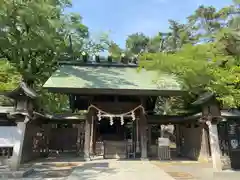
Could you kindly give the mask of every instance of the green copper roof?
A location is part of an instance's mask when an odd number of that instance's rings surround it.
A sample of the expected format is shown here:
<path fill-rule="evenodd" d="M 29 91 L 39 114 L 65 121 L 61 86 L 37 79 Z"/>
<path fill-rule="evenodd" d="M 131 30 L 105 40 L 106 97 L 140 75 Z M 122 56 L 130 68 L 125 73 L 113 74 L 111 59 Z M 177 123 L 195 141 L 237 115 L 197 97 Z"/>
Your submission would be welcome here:
<path fill-rule="evenodd" d="M 172 77 L 168 75 L 161 75 L 157 72 L 153 71 L 147 71 L 143 69 L 139 70 L 134 67 L 119 67 L 97 66 L 82 66 L 66 65 L 62 65 L 47 81 L 44 85 L 44 88 L 67 88 L 90 89 L 113 89 L 122 90 L 120 89 L 129 90 L 127 89 L 134 90 L 181 90 L 180 84 Z"/>

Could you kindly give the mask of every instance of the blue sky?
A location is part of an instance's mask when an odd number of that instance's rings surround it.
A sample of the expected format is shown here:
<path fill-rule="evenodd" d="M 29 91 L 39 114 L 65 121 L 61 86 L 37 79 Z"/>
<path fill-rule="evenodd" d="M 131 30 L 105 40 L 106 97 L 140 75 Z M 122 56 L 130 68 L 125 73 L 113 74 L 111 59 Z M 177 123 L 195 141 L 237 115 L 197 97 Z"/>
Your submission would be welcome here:
<path fill-rule="evenodd" d="M 126 46 L 125 45 L 125 40 L 128 35 L 132 33 L 138 32 L 142 32 L 148 35 L 153 35 L 160 31 L 168 31 L 168 19 L 172 19 L 176 20 L 180 22 L 184 22 L 187 16 L 189 16 L 198 6 L 202 4 L 207 5 L 212 5 L 216 7 L 216 8 L 220 8 L 231 3 L 231 0 L 73 0 L 73 8 L 69 11 L 78 12 L 83 18 L 83 23 L 89 27 L 90 31 L 93 35 L 99 34 L 102 32 L 110 32 L 110 38 L 114 40 L 118 44 L 122 47 Z"/>

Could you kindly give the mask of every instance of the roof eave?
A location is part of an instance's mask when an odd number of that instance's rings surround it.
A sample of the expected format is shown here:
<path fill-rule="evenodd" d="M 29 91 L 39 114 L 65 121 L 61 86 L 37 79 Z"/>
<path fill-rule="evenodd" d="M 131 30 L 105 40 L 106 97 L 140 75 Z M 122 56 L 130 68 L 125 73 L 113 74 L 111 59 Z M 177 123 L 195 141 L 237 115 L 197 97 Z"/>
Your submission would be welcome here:
<path fill-rule="evenodd" d="M 189 92 L 182 90 L 177 90 L 179 89 L 173 90 L 175 89 L 171 90 L 162 89 L 164 90 L 146 89 L 112 89 L 94 88 L 74 88 L 56 87 L 50 87 L 44 86 L 43 88 L 47 89 L 50 92 L 56 93 L 73 94 L 95 95 L 103 95 L 101 94 L 108 95 L 136 95 L 157 96 L 181 96 L 185 95 Z"/>
<path fill-rule="evenodd" d="M 215 94 L 214 96 L 214 93 L 211 92 L 207 92 L 199 96 L 197 100 L 192 103 L 193 106 L 202 105 L 208 103 L 213 97 L 214 99 Z"/>
<path fill-rule="evenodd" d="M 24 82 L 20 82 L 17 88 L 14 89 L 14 90 L 2 93 L 2 95 L 3 95 L 12 99 L 15 99 L 21 91 L 23 92 L 26 97 L 33 99 L 37 98 L 38 96 L 34 90 L 27 86 L 28 85 Z"/>

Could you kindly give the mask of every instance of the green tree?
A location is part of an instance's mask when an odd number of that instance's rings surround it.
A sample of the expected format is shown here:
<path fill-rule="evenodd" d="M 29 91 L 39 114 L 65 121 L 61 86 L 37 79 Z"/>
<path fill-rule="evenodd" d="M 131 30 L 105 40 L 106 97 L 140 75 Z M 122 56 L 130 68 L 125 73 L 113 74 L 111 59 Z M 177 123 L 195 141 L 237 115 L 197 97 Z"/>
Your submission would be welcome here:
<path fill-rule="evenodd" d="M 194 13 L 194 14 L 188 17 L 189 24 L 191 27 L 191 29 L 200 40 L 203 41 L 209 42 L 213 40 L 212 38 L 212 34 L 213 34 L 222 27 L 220 21 L 218 21 L 219 15 L 217 12 L 216 8 L 212 6 L 207 7 L 203 5 L 201 5 Z"/>
<path fill-rule="evenodd" d="M 113 59 L 118 60 L 119 60 L 123 52 L 124 54 L 124 51 L 118 46 L 120 45 L 115 44 L 117 43 L 111 42 L 108 49 L 108 53 L 112 55 Z"/>
<path fill-rule="evenodd" d="M 89 39 L 86 39 L 85 47 L 83 49 L 91 55 L 95 55 L 101 52 L 105 52 L 103 51 L 108 50 L 111 43 L 111 42 L 109 38 L 109 34 L 105 32 L 102 33 L 101 32 L 99 36 L 93 38 L 93 37 Z"/>
<path fill-rule="evenodd" d="M 20 81 L 20 75 L 16 70 L 7 60 L 3 59 L 0 58 L 0 93 L 3 92 L 11 90 L 17 87 L 17 86 Z M 11 101 L 7 98 L 2 95 L 0 95 L 0 105 L 13 105 L 12 101 Z"/>
<path fill-rule="evenodd" d="M 102 41 L 98 44 L 90 40 L 88 28 L 82 23 L 82 19 L 79 14 L 73 13 L 67 14 L 63 12 L 66 7 L 71 6 L 70 1 L 62 0 L 38 0 L 36 1 L 6 0 L 1 1 L 0 18 L 0 55 L 8 60 L 16 69 L 21 75 L 23 80 L 30 85 L 35 84 L 41 85 L 51 74 L 57 67 L 58 61 L 65 59 L 63 58 L 71 59 L 79 56 L 82 51 L 104 50 L 101 46 Z"/>
<path fill-rule="evenodd" d="M 200 6 L 188 19 L 188 24 L 179 24 L 174 21 L 170 21 L 170 35 L 165 38 L 164 48 L 166 49 L 163 52 L 159 51 L 151 53 L 145 53 L 141 58 L 141 63 L 147 68 L 169 73 L 175 75 L 185 90 L 189 91 L 193 98 L 203 92 L 208 91 L 214 92 L 217 96 L 219 100 L 224 106 L 231 107 L 240 107 L 240 47 L 240 33 L 239 35 L 240 20 L 238 15 L 240 11 L 239 1 L 234 1 L 234 3 L 219 10 L 213 7 Z M 171 53 L 166 50 L 167 47 Z"/>
<path fill-rule="evenodd" d="M 16 70 L 8 61 L 4 59 L 0 59 L 0 80 L 1 84 L 0 88 L 0 92 L 2 92 L 14 89 L 18 84 L 20 81 L 20 75 Z"/>
<path fill-rule="evenodd" d="M 240 95 L 239 84 L 240 70 L 239 66 L 235 64 L 235 60 L 234 57 L 228 56 L 218 51 L 215 44 L 208 44 L 204 45 L 199 45 L 195 46 L 189 45 L 184 46 L 181 50 L 173 54 L 160 53 L 150 54 L 145 54 L 142 58 L 142 62 L 145 68 L 158 70 L 162 72 L 170 73 L 175 75 L 180 83 L 182 83 L 183 88 L 189 92 L 194 95 L 199 94 L 206 91 L 210 91 L 215 93 L 224 105 L 231 107 L 236 107 L 240 105 Z M 152 59 L 152 61 L 145 61 L 145 59 Z M 226 62 L 224 66 L 222 66 L 223 62 Z"/>
<path fill-rule="evenodd" d="M 147 47 L 149 42 L 149 38 L 142 33 L 134 33 L 136 34 L 129 35 L 126 41 L 126 45 L 127 51 L 128 51 L 134 54 L 138 54 L 142 52 L 147 51 Z"/>
<path fill-rule="evenodd" d="M 7 59 L 16 69 L 21 75 L 23 80 L 32 85 L 35 81 L 40 80 L 40 82 L 52 72 L 53 64 L 57 62 L 59 55 L 64 47 L 64 38 L 62 29 L 64 24 L 61 21 L 60 17 L 62 14 L 62 10 L 67 4 L 58 1 L 48 0 L 49 1 L 40 0 L 36 1 L 5 0 L 1 1 L 0 18 L 0 22 L 1 26 L 0 31 L 0 55 Z"/>
<path fill-rule="evenodd" d="M 71 6 L 71 2 L 67 0 L 31 0 L 27 1 L 17 0 L 1 0 L 0 5 L 0 56 L 8 61 L 8 63 L 1 67 L 1 77 L 0 82 L 1 90 L 8 90 L 13 89 L 18 85 L 10 78 L 15 77 L 17 83 L 20 78 L 29 85 L 34 87 L 39 93 L 42 98 L 43 105 L 46 105 L 46 100 L 51 99 L 51 101 L 47 101 L 53 106 L 57 107 L 60 103 L 65 107 L 67 101 L 60 95 L 55 95 L 47 93 L 41 90 L 41 86 L 58 66 L 58 60 L 75 60 L 74 57 L 78 57 L 82 51 L 86 51 L 91 52 L 104 50 L 106 47 L 106 38 L 102 36 L 99 42 L 94 42 L 90 37 L 88 29 L 82 22 L 82 18 L 79 14 L 73 13 L 68 14 L 64 13 L 64 8 Z M 16 77 L 12 70 L 13 68 L 16 73 Z M 12 69 L 7 68 L 10 64 Z M 9 74 L 13 75 L 15 76 L 9 76 Z"/>
<path fill-rule="evenodd" d="M 157 52 L 162 52 L 165 48 L 165 46 L 164 46 L 166 34 L 162 33 L 159 32 L 157 35 L 150 38 L 148 44 L 148 52 L 152 53 Z"/>

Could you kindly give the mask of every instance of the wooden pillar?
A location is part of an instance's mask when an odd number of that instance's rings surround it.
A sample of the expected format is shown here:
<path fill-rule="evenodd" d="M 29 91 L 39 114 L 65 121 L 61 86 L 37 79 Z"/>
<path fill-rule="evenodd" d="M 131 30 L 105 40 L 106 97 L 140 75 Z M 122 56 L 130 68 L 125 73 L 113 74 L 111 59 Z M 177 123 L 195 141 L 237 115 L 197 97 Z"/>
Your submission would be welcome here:
<path fill-rule="evenodd" d="M 94 140 L 95 128 L 94 130 L 95 119 L 93 115 L 91 118 L 91 126 L 89 127 L 91 127 L 90 142 L 90 153 L 92 156 L 93 153 L 93 149 L 94 147 L 93 142 L 94 144 Z"/>
<path fill-rule="evenodd" d="M 77 155 L 80 155 L 81 151 L 81 132 L 82 128 L 81 130 L 81 124 L 77 124 L 78 133 L 77 136 Z"/>
<path fill-rule="evenodd" d="M 147 155 L 147 120 L 143 111 L 141 111 L 140 116 L 140 123 L 139 121 L 140 127 L 140 132 L 141 148 L 141 158 L 142 160 L 146 160 L 148 158 Z"/>
<path fill-rule="evenodd" d="M 97 124 L 96 119 L 94 119 L 93 130 L 93 154 L 96 154 L 96 144 L 97 130 Z"/>
<path fill-rule="evenodd" d="M 17 128 L 18 136 L 15 137 L 15 140 L 13 148 L 13 152 L 12 156 L 10 160 L 10 169 L 13 170 L 17 170 L 19 169 L 22 157 L 22 153 L 24 140 L 26 128 L 27 122 L 30 120 L 28 119 L 30 118 L 26 117 L 24 122 L 17 122 Z"/>
<path fill-rule="evenodd" d="M 84 159 L 85 161 L 89 161 L 90 159 L 90 149 L 91 133 L 91 126 L 92 114 L 92 110 L 90 109 L 87 115 L 85 123 L 85 135 L 84 150 Z"/>
<path fill-rule="evenodd" d="M 135 138 L 136 144 L 136 153 L 140 153 L 140 145 L 139 141 L 140 135 L 139 136 L 140 132 L 139 134 L 140 130 L 139 127 L 140 129 L 140 122 L 141 118 L 138 118 L 140 119 L 136 119 L 138 120 L 134 122 L 136 123 L 132 122 L 134 125 L 135 123 L 135 128 L 133 128 L 135 133 L 135 135 L 134 135 L 136 139 Z"/>
<path fill-rule="evenodd" d="M 176 142 L 176 147 L 177 155 L 180 156 L 181 154 L 181 139 L 180 126 L 181 125 L 177 124 L 174 126 L 176 134 L 176 140 L 175 138 Z"/>
<path fill-rule="evenodd" d="M 51 124 L 45 124 L 43 125 L 44 131 L 44 133 L 46 137 L 47 152 L 48 154 L 49 152 L 49 144 L 51 136 L 51 127 L 52 129 Z"/>
<path fill-rule="evenodd" d="M 152 129 L 152 125 L 150 124 L 148 124 L 148 149 L 147 147 L 148 153 L 148 157 L 151 153 L 151 148 L 152 140 L 151 142 L 152 138 L 151 135 L 152 135 L 151 131 Z"/>
<path fill-rule="evenodd" d="M 148 126 L 148 140 L 149 148 L 151 146 L 152 142 L 151 143 L 152 137 L 151 139 L 152 135 L 151 137 L 152 133 L 151 134 L 152 130 L 152 125 L 150 123 Z"/>

